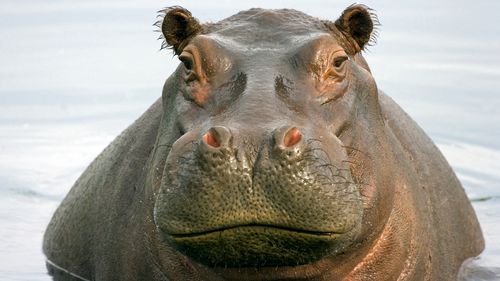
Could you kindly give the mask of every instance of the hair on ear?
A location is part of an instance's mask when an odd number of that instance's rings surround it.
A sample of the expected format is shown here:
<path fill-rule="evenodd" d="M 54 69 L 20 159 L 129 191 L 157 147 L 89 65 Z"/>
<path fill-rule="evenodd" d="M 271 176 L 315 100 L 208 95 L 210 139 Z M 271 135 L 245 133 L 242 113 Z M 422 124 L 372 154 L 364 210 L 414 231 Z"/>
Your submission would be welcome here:
<path fill-rule="evenodd" d="M 158 19 L 160 18 L 154 25 L 160 29 L 162 35 L 157 39 L 163 39 L 161 49 L 172 48 L 175 54 L 179 55 L 190 40 L 196 35 L 202 32 L 202 27 L 197 19 L 193 17 L 191 13 L 183 7 L 177 6 L 169 7 L 159 11 Z"/>
<path fill-rule="evenodd" d="M 373 10 L 364 5 L 358 4 L 353 4 L 344 10 L 340 17 L 334 23 L 337 29 L 343 33 L 351 42 L 356 53 L 362 51 L 368 46 L 374 45 L 376 43 L 378 34 L 377 28 L 380 24 L 377 16 Z"/>

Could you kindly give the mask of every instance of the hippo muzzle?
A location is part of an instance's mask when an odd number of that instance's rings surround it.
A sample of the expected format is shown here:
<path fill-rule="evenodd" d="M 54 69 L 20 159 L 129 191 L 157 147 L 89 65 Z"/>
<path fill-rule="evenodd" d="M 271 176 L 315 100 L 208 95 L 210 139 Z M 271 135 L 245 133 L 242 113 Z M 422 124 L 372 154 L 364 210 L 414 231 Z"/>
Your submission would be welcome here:
<path fill-rule="evenodd" d="M 346 151 L 337 137 L 328 133 L 295 126 L 286 126 L 276 129 L 260 130 L 249 128 L 245 130 L 234 127 L 214 126 L 207 131 L 197 130 L 186 133 L 174 143 L 168 157 L 160 190 L 155 206 L 155 221 L 167 241 L 197 261 L 214 266 L 270 266 L 302 264 L 317 260 L 326 254 L 333 254 L 342 250 L 359 231 L 363 210 L 358 187 L 350 172 Z"/>

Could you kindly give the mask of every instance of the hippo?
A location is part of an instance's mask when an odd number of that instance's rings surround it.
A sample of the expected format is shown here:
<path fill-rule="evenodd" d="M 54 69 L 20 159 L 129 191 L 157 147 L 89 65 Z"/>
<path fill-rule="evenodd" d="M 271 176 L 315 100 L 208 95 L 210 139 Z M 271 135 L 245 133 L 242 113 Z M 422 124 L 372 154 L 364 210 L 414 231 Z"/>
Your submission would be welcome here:
<path fill-rule="evenodd" d="M 85 170 L 57 209 L 45 232 L 43 248 L 48 270 L 55 280 L 408 280 L 456 280 L 463 262 L 481 253 L 485 245 L 478 220 L 458 179 L 434 143 L 393 100 L 380 91 L 362 54 L 365 49 L 375 43 L 378 21 L 374 11 L 363 5 L 356 4 L 346 8 L 335 21 L 321 20 L 292 9 L 270 10 L 252 8 L 215 23 L 200 23 L 187 9 L 177 6 L 163 9 L 158 24 L 164 39 L 163 47 L 171 49 L 181 62 L 176 70 L 165 82 L 162 96 L 136 121 L 115 139 Z"/>

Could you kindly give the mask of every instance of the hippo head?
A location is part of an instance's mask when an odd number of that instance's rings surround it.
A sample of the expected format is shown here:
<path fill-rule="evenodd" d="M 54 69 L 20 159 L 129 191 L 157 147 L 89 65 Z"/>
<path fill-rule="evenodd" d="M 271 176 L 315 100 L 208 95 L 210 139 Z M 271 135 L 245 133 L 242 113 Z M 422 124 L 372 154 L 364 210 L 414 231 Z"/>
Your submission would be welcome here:
<path fill-rule="evenodd" d="M 347 8 L 336 21 L 320 20 L 294 10 L 271 10 L 253 9 L 239 13 L 217 23 L 201 24 L 185 8 L 175 7 L 164 9 L 164 19 L 158 23 L 165 40 L 164 47 L 171 47 L 182 63 L 166 82 L 163 93 L 163 117 L 154 157 L 156 168 L 152 186 L 155 191 L 154 222 L 166 245 L 196 263 L 209 268 L 240 268 L 291 267 L 345 259 L 349 249 L 362 247 L 379 234 L 391 209 L 394 187 L 392 171 L 393 162 L 378 101 L 378 90 L 370 71 L 360 52 L 372 41 L 376 18 L 366 6 L 354 5 Z"/>

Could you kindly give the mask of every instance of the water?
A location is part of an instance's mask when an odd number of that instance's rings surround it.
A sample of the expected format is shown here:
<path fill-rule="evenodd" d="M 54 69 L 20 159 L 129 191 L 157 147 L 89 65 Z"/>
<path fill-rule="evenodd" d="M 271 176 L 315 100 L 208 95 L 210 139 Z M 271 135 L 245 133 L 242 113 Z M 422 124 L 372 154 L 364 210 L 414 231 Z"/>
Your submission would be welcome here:
<path fill-rule="evenodd" d="M 119 133 L 141 114 L 160 95 L 163 82 L 173 70 L 177 62 L 167 51 L 158 52 L 160 44 L 152 31 L 156 10 L 180 2 L 116 0 L 110 1 L 0 0 L 0 159 L 0 280 L 48 280 L 41 251 L 42 235 L 51 215 L 72 184 L 94 157 Z M 473 203 L 483 229 L 487 245 L 486 250 L 471 268 L 476 280 L 500 280 L 497 269 L 500 265 L 500 109 L 500 26 L 496 12 L 500 9 L 500 2 L 492 0 L 464 1 L 439 0 L 426 2 L 414 0 L 402 2 L 376 0 L 363 2 L 376 10 L 382 23 L 378 44 L 365 53 L 379 86 L 399 103 L 434 139 L 456 171 Z M 321 18 L 334 19 L 353 1 L 310 0 L 306 1 L 258 1 L 248 3 L 229 1 L 181 1 L 201 21 L 215 21 L 250 7 L 295 8 Z"/>

